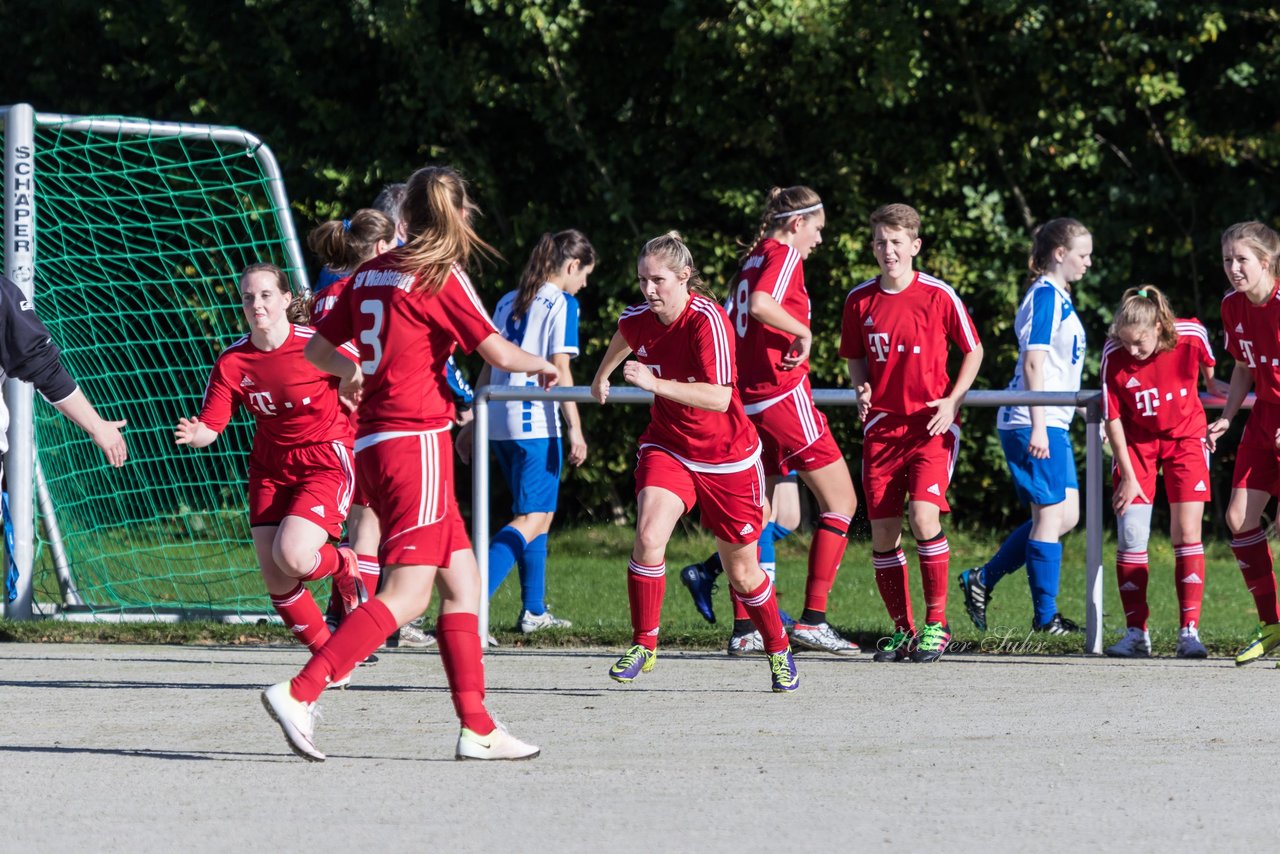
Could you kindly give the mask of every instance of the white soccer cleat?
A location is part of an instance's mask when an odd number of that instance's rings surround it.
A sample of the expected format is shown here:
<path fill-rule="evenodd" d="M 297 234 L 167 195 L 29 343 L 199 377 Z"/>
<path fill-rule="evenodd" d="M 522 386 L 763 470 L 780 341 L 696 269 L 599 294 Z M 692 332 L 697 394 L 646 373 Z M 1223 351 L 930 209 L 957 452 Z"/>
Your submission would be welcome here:
<path fill-rule="evenodd" d="M 523 610 L 519 623 L 520 632 L 527 634 L 547 628 L 569 628 L 573 625 L 570 621 L 556 617 L 548 610 L 540 614 L 534 614 L 527 610 Z"/>
<path fill-rule="evenodd" d="M 413 648 L 429 648 L 437 645 L 437 639 L 434 632 L 424 630 L 419 622 L 415 621 L 402 626 L 399 630 L 399 646 Z"/>
<path fill-rule="evenodd" d="M 272 718 L 280 725 L 290 749 L 301 758 L 314 762 L 322 762 L 327 758 L 314 744 L 314 725 L 320 714 L 316 703 L 304 703 L 292 697 L 289 680 L 271 686 L 262 692 L 261 701 Z"/>
<path fill-rule="evenodd" d="M 1208 651 L 1199 638 L 1197 629 L 1193 626 L 1181 628 L 1175 652 L 1177 658 L 1203 659 L 1208 657 Z"/>
<path fill-rule="evenodd" d="M 522 741 L 511 735 L 501 723 L 495 721 L 495 729 L 487 735 L 482 736 L 465 727 L 461 729 L 456 748 L 455 758 L 459 760 L 520 760 L 536 758 L 540 753 L 540 748 Z"/>
<path fill-rule="evenodd" d="M 1105 655 L 1112 657 L 1131 658 L 1149 657 L 1151 653 L 1150 637 L 1148 631 L 1134 627 L 1130 627 L 1120 641 L 1105 649 Z"/>
<path fill-rule="evenodd" d="M 792 629 L 791 636 L 792 646 L 806 649 L 824 651 L 837 655 L 857 655 L 861 653 L 860 647 L 840 635 L 826 622 L 815 624 L 806 624 L 798 621 Z"/>

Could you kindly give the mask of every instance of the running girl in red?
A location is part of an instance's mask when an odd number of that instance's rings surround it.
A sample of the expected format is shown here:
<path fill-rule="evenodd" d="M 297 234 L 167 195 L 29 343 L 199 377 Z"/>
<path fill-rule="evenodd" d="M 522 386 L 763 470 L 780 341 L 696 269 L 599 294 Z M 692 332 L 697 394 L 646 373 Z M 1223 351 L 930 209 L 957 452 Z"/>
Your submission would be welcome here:
<path fill-rule="evenodd" d="M 1280 614 L 1272 557 L 1261 521 L 1264 508 L 1280 488 L 1280 470 L 1274 440 L 1280 425 L 1280 344 L 1280 235 L 1259 221 L 1233 225 L 1222 234 L 1223 267 L 1232 290 L 1222 301 L 1222 317 L 1227 351 L 1236 359 L 1221 417 L 1207 426 L 1207 442 L 1211 452 L 1239 409 L 1252 386 L 1257 396 L 1238 447 L 1226 520 L 1233 535 L 1231 546 L 1255 602 L 1261 623 L 1256 635 L 1236 656 L 1236 665 L 1244 665 L 1266 654 L 1280 644 Z"/>
<path fill-rule="evenodd" d="M 317 605 L 302 582 L 333 576 L 347 611 L 354 609 L 365 596 L 353 551 L 332 546 L 327 540 L 340 536 L 354 490 L 353 429 L 337 395 L 338 379 L 308 363 L 302 352 L 315 331 L 289 319 L 305 317 L 305 307 L 291 296 L 287 274 L 272 264 L 259 263 L 248 266 L 239 278 L 242 304 L 251 332 L 228 347 L 216 360 L 198 417 L 180 418 L 174 432 L 176 444 L 200 448 L 212 444 L 224 430 L 237 407 L 243 405 L 255 419 L 256 430 L 249 460 L 249 515 L 255 549 L 272 604 L 298 640 L 315 653 L 329 640 L 330 632 Z M 356 366 L 348 359 L 348 373 L 354 377 Z"/>
<path fill-rule="evenodd" d="M 308 245 L 332 276 L 324 289 L 314 293 L 311 310 L 311 324 L 317 324 L 330 312 L 340 296 L 350 286 L 355 271 L 359 266 L 394 247 L 396 239 L 396 224 L 389 216 L 375 209 L 360 209 L 349 219 L 327 221 L 317 226 L 308 236 Z M 357 483 L 347 520 L 348 541 L 357 558 L 361 581 L 370 593 L 377 592 L 380 572 L 377 553 L 380 536 L 378 520 Z M 337 626 L 345 612 L 334 604 L 340 597 L 332 597 L 326 619 L 332 630 Z M 350 414 L 353 431 L 357 422 L 357 413 L 353 410 Z M 359 358 L 352 349 L 352 358 L 358 362 Z"/>
<path fill-rule="evenodd" d="M 724 308 L 702 293 L 690 251 L 675 231 L 646 242 L 636 263 L 644 301 L 625 310 L 592 384 L 592 394 L 602 405 L 609 398 L 609 375 L 634 352 L 636 359 L 625 363 L 623 375 L 627 382 L 654 395 L 650 422 L 640 438 L 636 480 L 638 507 L 636 539 L 628 569 L 628 590 L 634 643 L 609 670 L 612 679 L 626 684 L 654 667 L 666 573 L 665 549 L 677 522 L 697 504 L 701 506 L 702 525 L 713 532 L 726 575 L 762 637 L 769 660 L 774 692 L 793 691 L 800 685 L 787 636 L 781 623 L 773 584 L 757 563 L 756 542 L 767 517 L 759 437 L 744 412 L 734 382 L 734 338 Z"/>
<path fill-rule="evenodd" d="M 363 379 L 356 449 L 359 482 L 381 524 L 380 560 L 384 577 L 380 593 L 347 617 L 331 639 L 293 680 L 272 686 L 263 693 L 263 704 L 280 724 L 294 753 L 315 762 L 325 759 L 314 743 L 314 704 L 327 685 L 373 651 L 392 631 L 425 611 L 435 586 L 442 597 L 436 638 L 461 730 L 454 755 L 460 759 L 518 759 L 535 757 L 540 749 L 520 741 L 495 724 L 484 704 L 485 687 L 478 630 L 479 572 L 454 495 L 451 430 L 455 410 L 443 368 L 455 345 L 479 353 L 489 363 L 507 370 L 541 375 L 552 385 L 559 372 L 548 360 L 524 352 L 498 334 L 464 272 L 473 254 L 492 251 L 471 228 L 472 205 L 461 177 L 448 167 L 429 167 L 416 171 L 408 181 L 403 209 L 409 242 L 361 266 L 306 349 L 309 360 L 336 375 L 347 369 L 337 348 L 354 338 L 358 343 Z"/>
<path fill-rule="evenodd" d="M 1153 285 L 1127 289 L 1115 315 L 1102 356 L 1104 424 L 1114 453 L 1113 504 L 1117 520 L 1117 583 L 1127 622 L 1126 636 L 1104 651 L 1112 657 L 1145 657 L 1151 654 L 1146 593 L 1149 575 L 1147 547 L 1158 471 L 1162 471 L 1170 507 L 1171 538 L 1175 557 L 1175 579 L 1182 620 L 1176 654 L 1182 658 L 1206 658 L 1207 652 L 1198 635 L 1205 569 L 1201 532 L 1205 503 L 1210 498 L 1209 453 L 1205 443 L 1206 419 L 1198 393 L 1198 379 L 1203 373 L 1210 384 L 1215 362 L 1206 330 L 1198 320 L 1176 319 L 1164 295 Z"/>

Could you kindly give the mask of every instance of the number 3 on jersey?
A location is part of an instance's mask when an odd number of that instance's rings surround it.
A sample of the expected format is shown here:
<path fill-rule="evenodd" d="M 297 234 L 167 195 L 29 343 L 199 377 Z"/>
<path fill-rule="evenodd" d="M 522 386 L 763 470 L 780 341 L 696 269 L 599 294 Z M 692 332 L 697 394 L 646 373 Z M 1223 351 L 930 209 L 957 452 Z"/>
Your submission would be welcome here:
<path fill-rule="evenodd" d="M 380 335 L 383 329 L 385 309 L 381 301 L 374 299 L 367 299 L 360 302 L 360 312 L 373 318 L 372 328 L 360 332 L 359 339 L 362 344 L 367 345 L 371 354 L 371 358 L 361 362 L 361 369 L 364 374 L 371 375 L 376 373 L 381 361 L 383 353 Z"/>
<path fill-rule="evenodd" d="M 749 308 L 750 286 L 747 280 L 743 279 L 737 285 L 733 295 L 734 320 L 736 332 L 739 338 L 745 337 L 749 316 Z"/>

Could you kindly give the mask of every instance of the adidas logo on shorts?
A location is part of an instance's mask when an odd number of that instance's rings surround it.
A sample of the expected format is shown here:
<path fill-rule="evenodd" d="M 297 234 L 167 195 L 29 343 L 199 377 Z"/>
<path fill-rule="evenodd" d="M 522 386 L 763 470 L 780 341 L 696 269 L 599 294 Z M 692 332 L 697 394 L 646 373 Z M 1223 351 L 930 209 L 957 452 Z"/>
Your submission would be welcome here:
<path fill-rule="evenodd" d="M 317 505 L 310 508 L 312 512 L 319 516 L 323 517 L 325 514 L 323 505 Z"/>
<path fill-rule="evenodd" d="M 740 531 L 740 535 L 745 536 L 751 533 L 755 530 L 753 525 L 750 523 L 746 523 Z"/>
<path fill-rule="evenodd" d="M 925 490 L 930 494 L 937 496 L 941 495 L 940 489 L 937 483 L 933 483 Z"/>
<path fill-rule="evenodd" d="M 1207 491 L 1206 483 L 1202 480 L 1198 481 L 1193 490 L 1197 492 L 1202 492 Z"/>

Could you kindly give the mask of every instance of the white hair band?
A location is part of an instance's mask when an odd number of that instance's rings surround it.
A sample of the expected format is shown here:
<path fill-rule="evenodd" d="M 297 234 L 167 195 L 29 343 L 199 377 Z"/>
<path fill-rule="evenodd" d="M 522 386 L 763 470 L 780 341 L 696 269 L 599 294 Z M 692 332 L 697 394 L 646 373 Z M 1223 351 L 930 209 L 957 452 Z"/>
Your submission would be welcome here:
<path fill-rule="evenodd" d="M 819 203 L 803 208 L 795 210 L 778 213 L 773 215 L 771 219 L 778 220 L 789 218 L 793 216 L 806 215 L 817 211 L 823 208 L 823 203 Z"/>

